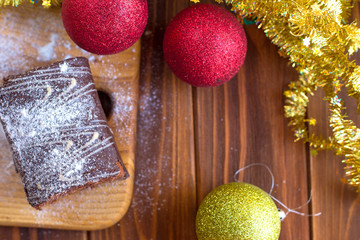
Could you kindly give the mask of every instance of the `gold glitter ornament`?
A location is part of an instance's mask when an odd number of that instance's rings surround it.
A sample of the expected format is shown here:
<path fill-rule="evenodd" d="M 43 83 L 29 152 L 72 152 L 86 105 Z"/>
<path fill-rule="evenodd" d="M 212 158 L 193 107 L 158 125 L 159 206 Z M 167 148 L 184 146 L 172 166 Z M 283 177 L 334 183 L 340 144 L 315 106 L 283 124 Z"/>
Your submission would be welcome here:
<path fill-rule="evenodd" d="M 196 233 L 199 240 L 275 240 L 279 238 L 281 224 L 278 210 L 274 202 L 268 194 L 259 188 L 251 184 L 239 182 L 233 182 L 218 187 L 206 196 L 199 208 L 196 218 Z"/>

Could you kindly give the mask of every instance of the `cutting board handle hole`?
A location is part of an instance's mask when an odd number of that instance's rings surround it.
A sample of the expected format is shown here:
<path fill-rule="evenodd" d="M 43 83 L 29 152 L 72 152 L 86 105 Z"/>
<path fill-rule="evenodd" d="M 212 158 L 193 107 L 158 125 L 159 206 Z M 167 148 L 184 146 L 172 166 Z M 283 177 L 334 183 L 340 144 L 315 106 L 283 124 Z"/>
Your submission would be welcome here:
<path fill-rule="evenodd" d="M 112 112 L 113 108 L 113 103 L 112 99 L 109 94 L 101 90 L 98 90 L 99 100 L 100 98 L 101 105 L 103 109 L 107 119 L 109 118 Z"/>

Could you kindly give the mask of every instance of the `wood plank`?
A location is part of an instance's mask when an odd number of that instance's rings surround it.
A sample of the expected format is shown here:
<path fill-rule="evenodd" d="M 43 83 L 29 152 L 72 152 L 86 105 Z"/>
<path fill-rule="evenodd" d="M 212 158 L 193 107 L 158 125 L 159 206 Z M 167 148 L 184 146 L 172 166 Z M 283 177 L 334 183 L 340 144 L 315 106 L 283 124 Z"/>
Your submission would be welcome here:
<path fill-rule="evenodd" d="M 331 152 L 321 152 L 315 157 L 311 156 L 311 186 L 313 193 L 312 209 L 313 213 L 322 212 L 322 215 L 313 218 L 313 240 L 325 239 L 334 240 L 341 240 L 360 239 L 360 232 L 357 225 L 360 220 L 360 199 L 355 191 L 341 182 L 341 178 L 344 176 L 343 165 L 341 162 L 342 158 L 336 156 Z M 317 130 L 312 132 L 323 133 L 325 137 L 330 131 L 327 127 L 327 118 L 324 117 L 327 115 L 326 107 L 321 103 L 315 103 L 315 101 L 321 102 L 320 94 L 313 99 L 309 110 L 310 116 L 314 116 L 318 119 Z"/>
<path fill-rule="evenodd" d="M 289 207 L 293 208 L 301 205 L 306 202 L 308 197 L 306 152 L 303 143 L 294 143 L 292 134 L 283 115 L 283 92 L 289 81 L 297 79 L 297 73 L 288 66 L 288 60 L 279 57 L 277 50 L 255 25 L 245 27 L 248 40 L 248 50 L 246 60 L 237 77 L 220 87 L 204 89 L 200 88 L 196 89 L 195 129 L 197 170 L 197 187 L 198 205 L 207 194 L 218 185 L 234 181 L 233 176 L 238 169 L 253 163 L 266 163 L 272 170 L 275 177 L 275 187 L 273 195 Z M 282 228 L 280 239 L 310 239 L 309 219 L 290 214 L 282 223 Z M 240 175 L 240 180 L 251 183 L 268 191 L 271 184 L 271 177 L 264 168 L 256 167 L 247 170 Z M 306 207 L 302 210 L 308 212 Z"/>
<path fill-rule="evenodd" d="M 85 231 L 66 231 L 62 230 L 44 229 L 29 229 L 30 231 L 29 240 L 61 240 L 65 239 L 78 240 L 87 240 L 87 232 Z M 20 238 L 23 239 L 25 238 Z"/>
<path fill-rule="evenodd" d="M 167 25 L 171 18 L 188 5 L 190 1 L 177 1 L 153 0 L 148 2 L 149 8 L 149 21 L 142 40 L 140 91 L 137 137 L 135 183 L 133 201 L 129 210 L 118 226 L 102 231 L 90 232 L 90 239 L 96 240 L 113 239 L 195 239 L 196 188 L 195 183 L 195 169 L 193 123 L 192 90 L 190 86 L 176 79 L 164 62 L 162 48 L 162 40 Z"/>
<path fill-rule="evenodd" d="M 8 227 L 0 227 L 0 239 L 3 240 L 61 240 L 65 239 L 78 240 L 87 240 L 87 231 L 70 231 L 56 230 L 44 229 L 30 228 Z"/>
<path fill-rule="evenodd" d="M 313 218 L 313 240 L 325 239 L 332 240 L 349 240 L 360 239 L 360 230 L 357 225 L 360 221 L 360 197 L 356 190 L 341 182 L 341 178 L 345 177 L 343 169 L 345 165 L 340 161 L 345 158 L 339 156 L 335 156 L 333 152 L 329 151 L 324 151 L 315 156 L 311 156 L 311 187 L 313 190 L 313 198 L 312 209 L 314 213 L 321 211 L 323 213 L 321 216 Z M 324 95 L 323 91 L 319 90 L 314 97 L 310 98 L 309 109 L 309 115 L 317 119 L 317 124 L 315 128 L 311 128 L 311 132 L 317 134 L 324 136 L 330 136 L 331 130 L 329 127 L 329 116 L 328 105 L 322 100 Z M 345 101 L 346 113 L 356 124 L 359 128 L 360 117 L 356 111 L 357 104 L 354 99 L 347 96 L 344 88 L 340 96 Z M 360 15 L 360 6 L 358 3 L 353 10 L 353 19 L 359 19 Z M 358 64 L 360 64 L 360 53 L 354 56 Z"/>
<path fill-rule="evenodd" d="M 15 227 L 0 227 L 0 235 L 2 240 L 16 240 L 20 239 L 20 233 L 19 228 Z"/>
<path fill-rule="evenodd" d="M 140 42 L 120 54 L 109 56 L 99 56 L 85 52 L 76 46 L 67 35 L 63 27 L 59 9 L 48 10 L 31 5 L 24 4 L 17 8 L 8 7 L 1 9 L 0 16 L 0 51 L 2 51 L 1 59 L 0 76 L 22 72 L 34 67 L 43 66 L 55 61 L 70 57 L 85 56 L 89 58 L 92 72 L 97 89 L 109 94 L 113 103 L 113 110 L 108 119 L 109 126 L 113 129 L 115 139 L 124 162 L 131 177 L 125 181 L 118 181 L 102 184 L 92 189 L 88 189 L 63 197 L 58 201 L 46 207 L 41 211 L 33 209 L 27 202 L 20 178 L 15 172 L 12 162 L 10 151 L 3 136 L 0 140 L 0 148 L 2 153 L 0 157 L 1 176 L 0 185 L 0 225 L 41 227 L 80 230 L 97 229 L 108 227 L 116 223 L 126 212 L 130 203 L 133 189 L 134 167 L 135 134 L 138 92 L 138 86 L 140 55 Z"/>

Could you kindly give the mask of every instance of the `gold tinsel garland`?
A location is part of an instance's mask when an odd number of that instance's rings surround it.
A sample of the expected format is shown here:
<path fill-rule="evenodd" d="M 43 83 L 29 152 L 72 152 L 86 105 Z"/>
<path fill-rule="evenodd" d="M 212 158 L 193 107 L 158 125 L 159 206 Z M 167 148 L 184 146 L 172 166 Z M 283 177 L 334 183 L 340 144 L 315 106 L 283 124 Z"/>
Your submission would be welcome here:
<path fill-rule="evenodd" d="M 11 5 L 12 6 L 17 6 L 25 2 L 29 2 L 34 4 L 38 2 L 35 0 L 0 0 L 0 7 L 3 6 Z M 51 6 L 60 7 L 62 2 L 62 0 L 43 0 L 42 3 L 43 6 L 47 8 Z"/>
<path fill-rule="evenodd" d="M 345 156 L 346 182 L 360 190 L 360 131 L 351 120 L 347 119 L 344 113 L 343 101 L 338 96 L 342 86 L 346 87 L 349 95 L 355 97 L 358 102 L 358 110 L 360 110 L 360 68 L 354 61 L 350 61 L 349 57 L 360 48 L 360 31 L 355 22 L 347 24 L 347 20 L 353 5 L 350 0 L 260 0 L 217 0 L 218 3 L 224 2 L 232 5 L 232 10 L 236 12 L 239 17 L 255 19 L 258 25 L 279 49 L 288 56 L 292 64 L 300 74 L 299 80 L 292 82 L 289 86 L 289 90 L 284 93 L 286 97 L 285 110 L 285 115 L 290 121 L 296 140 L 302 139 L 316 150 L 329 149 L 335 150 L 336 154 Z M 325 99 L 330 105 L 330 126 L 333 132 L 332 136 L 326 139 L 309 134 L 308 125 L 316 125 L 316 119 L 305 117 L 309 100 L 308 96 L 312 95 L 319 87 L 324 89 Z M 200 0 L 191 0 L 196 3 Z"/>

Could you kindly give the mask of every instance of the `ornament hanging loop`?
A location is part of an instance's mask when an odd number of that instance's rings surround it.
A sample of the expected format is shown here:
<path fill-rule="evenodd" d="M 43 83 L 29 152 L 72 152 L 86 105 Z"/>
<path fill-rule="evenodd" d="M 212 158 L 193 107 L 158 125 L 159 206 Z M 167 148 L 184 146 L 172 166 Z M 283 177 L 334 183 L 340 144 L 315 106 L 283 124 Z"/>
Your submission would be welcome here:
<path fill-rule="evenodd" d="M 271 175 L 271 179 L 272 181 L 270 189 L 268 193 L 271 196 L 274 186 L 274 176 L 271 170 L 266 164 L 262 163 L 252 163 L 236 171 L 234 175 L 234 181 L 239 182 L 237 176 L 239 173 L 251 167 L 257 166 L 261 166 L 265 168 L 269 173 Z"/>
<path fill-rule="evenodd" d="M 310 194 L 309 198 L 306 203 L 300 206 L 293 209 L 292 209 L 288 207 L 283 203 L 272 195 L 273 190 L 274 186 L 274 175 L 271 170 L 266 164 L 262 163 L 252 163 L 236 171 L 233 177 L 235 182 L 240 182 L 236 179 L 238 179 L 238 174 L 243 171 L 251 167 L 258 166 L 264 167 L 269 173 L 271 176 L 271 187 L 268 193 L 270 197 L 282 207 L 287 210 L 285 211 L 280 211 L 280 208 L 279 211 L 279 215 L 282 222 L 285 219 L 289 213 L 293 213 L 301 216 L 310 217 L 315 216 L 319 216 L 323 213 L 319 212 L 314 214 L 308 214 L 297 211 L 306 206 L 311 202 L 312 196 L 312 192 L 310 189 Z"/>

